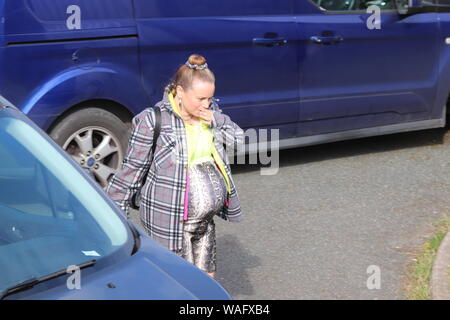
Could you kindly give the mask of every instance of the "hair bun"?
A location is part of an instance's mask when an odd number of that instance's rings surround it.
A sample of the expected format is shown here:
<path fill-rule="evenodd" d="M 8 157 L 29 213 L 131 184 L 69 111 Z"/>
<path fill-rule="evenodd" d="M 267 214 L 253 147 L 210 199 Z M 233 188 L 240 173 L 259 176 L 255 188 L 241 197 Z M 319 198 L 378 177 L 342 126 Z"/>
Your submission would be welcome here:
<path fill-rule="evenodd" d="M 215 77 L 212 71 L 210 70 L 206 61 L 206 58 L 201 55 L 197 54 L 192 54 L 185 63 L 178 68 L 178 70 L 172 79 L 170 85 L 166 87 L 166 91 L 171 92 L 175 90 L 176 95 L 176 87 L 181 86 L 185 90 L 189 90 L 192 86 L 194 80 L 198 80 L 215 84 Z"/>
<path fill-rule="evenodd" d="M 198 54 L 193 54 L 188 58 L 188 62 L 193 65 L 201 66 L 206 64 L 206 58 Z"/>

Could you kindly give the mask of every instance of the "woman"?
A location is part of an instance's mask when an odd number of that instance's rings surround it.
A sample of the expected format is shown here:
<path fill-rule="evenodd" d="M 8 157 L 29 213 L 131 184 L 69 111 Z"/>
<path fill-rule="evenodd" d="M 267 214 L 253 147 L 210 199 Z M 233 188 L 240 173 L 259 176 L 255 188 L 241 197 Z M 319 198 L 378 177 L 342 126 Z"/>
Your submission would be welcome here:
<path fill-rule="evenodd" d="M 213 97 L 215 89 L 215 78 L 204 57 L 194 54 L 188 60 L 177 72 L 172 83 L 166 88 L 163 99 L 155 105 L 161 109 L 161 128 L 154 155 L 151 150 L 153 142 L 153 129 L 155 125 L 155 113 L 153 108 L 145 109 L 133 119 L 133 128 L 126 156 L 122 168 L 110 181 L 107 192 L 123 211 L 128 213 L 130 197 L 142 186 L 142 196 L 140 208 L 140 218 L 147 232 L 158 242 L 214 277 L 216 270 L 216 252 L 214 215 L 233 222 L 241 221 L 242 217 L 239 198 L 232 177 L 228 159 L 224 144 L 229 148 L 235 148 L 237 143 L 242 143 L 244 137 L 242 129 L 220 110 Z M 145 183 L 143 178 L 148 171 L 148 175 Z"/>

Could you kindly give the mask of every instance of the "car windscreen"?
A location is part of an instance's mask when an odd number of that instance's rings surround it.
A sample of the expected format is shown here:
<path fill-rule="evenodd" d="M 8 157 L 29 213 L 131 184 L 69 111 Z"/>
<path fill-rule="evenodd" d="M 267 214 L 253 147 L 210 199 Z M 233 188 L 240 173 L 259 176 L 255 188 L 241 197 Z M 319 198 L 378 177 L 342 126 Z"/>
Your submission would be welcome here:
<path fill-rule="evenodd" d="M 92 260 L 98 260 L 112 255 L 125 247 L 125 243 L 131 241 L 129 231 L 124 223 L 98 191 L 74 166 L 69 160 L 42 135 L 30 125 L 19 119 L 0 116 L 0 291 L 32 277 L 38 277 Z"/>

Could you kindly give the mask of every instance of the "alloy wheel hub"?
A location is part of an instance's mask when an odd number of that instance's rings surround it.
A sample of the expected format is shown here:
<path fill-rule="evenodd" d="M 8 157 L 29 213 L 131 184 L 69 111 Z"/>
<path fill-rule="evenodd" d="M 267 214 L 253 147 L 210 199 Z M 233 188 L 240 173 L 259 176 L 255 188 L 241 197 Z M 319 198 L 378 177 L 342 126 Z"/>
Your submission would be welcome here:
<path fill-rule="evenodd" d="M 85 169 L 89 169 L 96 181 L 105 189 L 113 174 L 120 168 L 123 158 L 119 140 L 114 134 L 104 128 L 98 127 L 87 127 L 79 130 L 70 136 L 64 144 L 63 149 L 67 151 L 74 159 L 78 163 Z"/>

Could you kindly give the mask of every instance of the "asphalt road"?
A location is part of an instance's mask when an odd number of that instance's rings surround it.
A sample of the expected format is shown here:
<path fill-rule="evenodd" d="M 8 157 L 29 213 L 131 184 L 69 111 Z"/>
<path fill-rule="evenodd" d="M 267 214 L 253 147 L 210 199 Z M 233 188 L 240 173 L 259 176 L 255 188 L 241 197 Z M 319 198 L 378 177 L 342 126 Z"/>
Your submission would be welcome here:
<path fill-rule="evenodd" d="M 404 299 L 405 274 L 414 252 L 430 234 L 433 222 L 450 210 L 450 133 L 443 129 L 432 130 L 370 138 L 281 151 L 279 173 L 273 176 L 261 175 L 259 165 L 236 165 L 232 167 L 246 220 L 238 224 L 226 222 L 217 218 L 218 272 L 217 279 L 235 299 Z"/>

